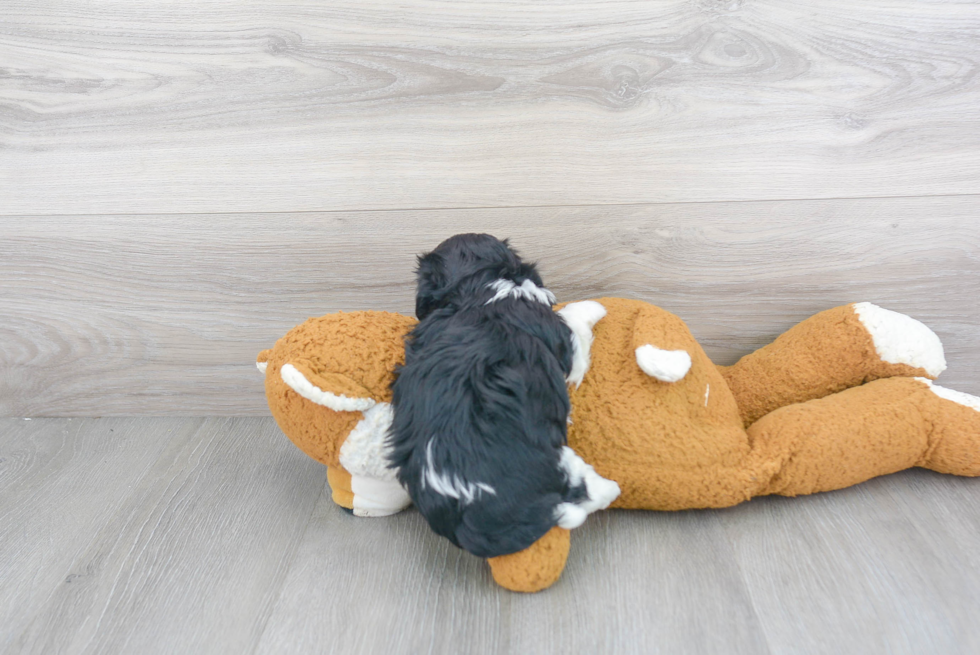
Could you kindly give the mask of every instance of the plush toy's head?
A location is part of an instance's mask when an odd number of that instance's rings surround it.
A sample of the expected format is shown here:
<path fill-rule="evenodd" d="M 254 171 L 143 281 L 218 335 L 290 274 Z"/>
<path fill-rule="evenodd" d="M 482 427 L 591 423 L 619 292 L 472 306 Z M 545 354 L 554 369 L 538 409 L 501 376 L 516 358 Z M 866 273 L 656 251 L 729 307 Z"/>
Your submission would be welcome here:
<path fill-rule="evenodd" d="M 396 367 L 404 362 L 404 335 L 417 323 L 413 318 L 386 312 L 339 313 L 313 318 L 291 330 L 270 349 L 262 352 L 257 359 L 257 366 L 265 373 L 267 398 L 273 415 L 283 432 L 306 454 L 327 466 L 340 467 L 340 448 L 356 430 L 378 432 L 386 428 L 385 415 L 391 396 L 390 387 Z"/>

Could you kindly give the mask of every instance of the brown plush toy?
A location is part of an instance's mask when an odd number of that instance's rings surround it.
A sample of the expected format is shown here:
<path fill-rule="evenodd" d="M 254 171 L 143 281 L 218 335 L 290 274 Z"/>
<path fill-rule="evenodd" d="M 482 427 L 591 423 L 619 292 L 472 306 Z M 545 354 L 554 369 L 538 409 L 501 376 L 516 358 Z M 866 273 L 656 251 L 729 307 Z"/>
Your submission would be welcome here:
<path fill-rule="evenodd" d="M 980 476 L 980 398 L 936 386 L 931 382 L 946 368 L 942 347 L 937 335 L 916 320 L 865 302 L 840 307 L 813 316 L 729 368 L 712 364 L 680 318 L 645 302 L 613 298 L 560 305 L 559 311 L 576 336 L 585 368 L 579 382 L 569 386 L 572 407 L 567 442 L 600 476 L 617 482 L 622 492 L 610 507 L 655 510 L 726 507 L 766 494 L 793 496 L 843 488 L 882 475 L 917 466 L 961 476 Z M 386 465 L 385 437 L 391 418 L 389 385 L 404 356 L 403 337 L 416 324 L 412 318 L 382 311 L 331 314 L 299 325 L 258 357 L 271 410 L 283 432 L 303 451 L 326 466 L 334 501 L 359 516 L 383 516 L 405 509 L 411 501 Z M 569 531 L 556 527 L 528 549 L 489 560 L 494 580 L 509 590 L 532 592 L 551 586 L 561 574 L 570 546 Z"/>

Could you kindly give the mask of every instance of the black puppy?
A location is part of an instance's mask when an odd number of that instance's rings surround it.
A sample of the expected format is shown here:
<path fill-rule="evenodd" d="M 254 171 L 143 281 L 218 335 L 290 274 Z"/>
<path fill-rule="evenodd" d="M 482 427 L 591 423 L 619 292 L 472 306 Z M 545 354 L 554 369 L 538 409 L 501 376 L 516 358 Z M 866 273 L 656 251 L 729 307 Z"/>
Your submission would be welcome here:
<path fill-rule="evenodd" d="M 533 264 L 524 263 L 506 242 L 484 234 L 463 234 L 450 238 L 419 259 L 416 313 L 421 323 L 406 337 L 406 360 L 393 385 L 393 422 L 390 433 L 391 466 L 434 531 L 477 556 L 492 557 L 524 550 L 554 526 L 578 527 L 589 512 L 606 506 L 620 493 L 616 483 L 602 479 L 565 444 L 570 406 L 566 384 L 576 359 L 582 360 L 580 338 L 551 307 L 556 298 L 545 287 Z"/>

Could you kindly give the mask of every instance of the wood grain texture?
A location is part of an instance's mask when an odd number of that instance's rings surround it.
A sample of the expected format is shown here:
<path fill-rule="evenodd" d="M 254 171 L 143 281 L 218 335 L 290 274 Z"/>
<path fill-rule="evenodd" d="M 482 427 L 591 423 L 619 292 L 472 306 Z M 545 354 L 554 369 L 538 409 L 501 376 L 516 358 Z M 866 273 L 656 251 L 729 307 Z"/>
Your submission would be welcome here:
<path fill-rule="evenodd" d="M 87 576 L 102 571 L 100 558 L 79 559 L 88 544 L 113 538 L 107 533 L 96 539 L 101 527 L 112 522 L 131 495 L 132 485 L 141 480 L 168 449 L 190 438 L 200 428 L 200 419 L 120 420 L 99 422 L 68 420 L 3 421 L 0 425 L 0 580 L 0 648 L 5 652 L 20 651 L 17 639 L 56 590 L 84 583 Z"/>
<path fill-rule="evenodd" d="M 641 298 L 684 317 L 715 362 L 729 364 L 815 312 L 848 302 L 870 301 L 921 319 L 943 338 L 950 367 L 940 380 L 947 386 L 980 395 L 980 197 L 962 197 L 388 212 L 207 215 L 29 217 L 0 217 L 0 379 L 0 415 L 267 414 L 262 385 L 253 363 L 255 355 L 305 318 L 341 310 L 376 309 L 413 313 L 413 258 L 455 232 L 484 231 L 507 237 L 528 257 L 541 263 L 545 280 L 562 301 L 607 295 Z"/>
<path fill-rule="evenodd" d="M 712 513 L 643 514 L 615 511 L 599 515 L 574 533 L 568 564 L 558 585 L 540 594 L 514 594 L 494 585 L 485 562 L 460 550 L 433 534 L 414 509 L 383 521 L 366 522 L 343 513 L 323 495 L 256 652 L 417 653 L 768 653 L 768 647 L 721 525 Z"/>
<path fill-rule="evenodd" d="M 4 568 L 0 604 L 4 612 L 0 630 L 0 651 L 13 653 L 248 652 L 261 633 L 311 511 L 324 486 L 322 468 L 296 451 L 269 419 L 79 419 L 0 423 L 0 459 L 4 481 L 18 492 L 0 496 L 0 513 L 5 528 L 0 534 L 0 566 Z M 15 462 L 32 462 L 28 466 L 10 467 Z"/>
<path fill-rule="evenodd" d="M 666 0 L 462 3 L 450 1 L 364 2 L 202 0 L 194 3 L 6 1 L 0 28 L 0 214 L 152 213 L 432 208 L 967 194 L 980 192 L 980 3 L 968 2 Z"/>
<path fill-rule="evenodd" d="M 773 652 L 852 653 L 973 653 L 980 649 L 980 629 L 975 622 L 980 601 L 980 560 L 976 556 L 980 530 L 977 508 L 978 480 L 957 479 L 921 470 L 911 470 L 836 492 L 792 499 L 768 498 L 726 511 L 723 520 L 735 550 L 735 557 Z"/>
<path fill-rule="evenodd" d="M 357 519 L 334 506 L 324 492 L 324 469 L 302 455 L 278 431 L 271 419 L 0 419 L 0 652 L 5 653 L 373 653 L 706 653 L 968 655 L 980 648 L 980 556 L 980 481 L 911 470 L 836 492 L 798 498 L 761 498 L 730 509 L 670 513 L 611 511 L 598 513 L 574 533 L 567 569 L 557 585 L 535 596 L 509 593 L 493 585 L 486 564 L 433 535 L 414 509 L 386 519 Z"/>

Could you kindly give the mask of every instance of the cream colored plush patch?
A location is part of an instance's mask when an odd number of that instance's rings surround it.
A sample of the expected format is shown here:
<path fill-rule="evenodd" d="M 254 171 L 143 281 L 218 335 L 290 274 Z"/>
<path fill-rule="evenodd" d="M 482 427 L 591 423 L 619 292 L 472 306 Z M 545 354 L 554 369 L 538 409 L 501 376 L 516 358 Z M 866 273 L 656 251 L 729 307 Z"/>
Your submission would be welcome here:
<path fill-rule="evenodd" d="M 661 381 L 671 383 L 681 380 L 690 370 L 692 363 L 690 354 L 683 350 L 668 351 L 659 349 L 649 343 L 636 349 L 635 354 L 638 365 L 646 374 Z"/>
<path fill-rule="evenodd" d="M 396 471 L 388 466 L 388 456 L 391 450 L 387 443 L 387 435 L 393 419 L 393 413 L 390 403 L 381 402 L 363 412 L 364 417 L 351 431 L 341 446 L 339 453 L 339 459 L 342 466 L 353 475 L 387 481 L 396 480 Z"/>
<path fill-rule="evenodd" d="M 566 381 L 579 387 L 590 367 L 590 353 L 593 340 L 593 326 L 606 315 L 606 309 L 599 303 L 595 301 L 583 301 L 569 304 L 556 312 L 572 331 L 573 361 L 571 370 Z"/>
<path fill-rule="evenodd" d="M 942 387 L 935 384 L 927 378 L 917 377 L 915 379 L 928 385 L 933 393 L 942 398 L 970 408 L 980 412 L 980 398 L 969 394 Z"/>
<path fill-rule="evenodd" d="M 871 336 L 878 354 L 883 361 L 893 364 L 904 364 L 925 370 L 931 377 L 937 377 L 947 368 L 942 344 L 938 336 L 924 324 L 904 314 L 884 309 L 871 303 L 854 303 L 853 308 L 858 317 Z"/>
<path fill-rule="evenodd" d="M 268 362 L 256 362 L 256 366 L 260 373 L 264 374 L 265 375 L 267 370 Z"/>
<path fill-rule="evenodd" d="M 283 381 L 298 394 L 310 401 L 337 411 L 364 411 L 375 405 L 376 401 L 369 398 L 349 398 L 342 394 L 338 395 L 321 389 L 313 384 L 297 369 L 291 364 L 286 363 L 280 370 L 280 374 Z"/>
<path fill-rule="evenodd" d="M 382 480 L 356 475 L 351 475 L 351 488 L 353 495 L 353 512 L 356 516 L 365 517 L 385 517 L 399 512 L 411 504 L 411 498 L 397 480 Z"/>
<path fill-rule="evenodd" d="M 341 446 L 339 454 L 340 463 L 351 476 L 351 490 L 353 494 L 353 511 L 356 516 L 369 517 L 381 517 L 397 513 L 412 503 L 408 494 L 398 481 L 396 471 L 388 466 L 390 448 L 387 442 L 387 435 L 393 419 L 393 412 L 390 403 L 380 402 L 363 412 L 363 417 L 351 431 Z"/>

